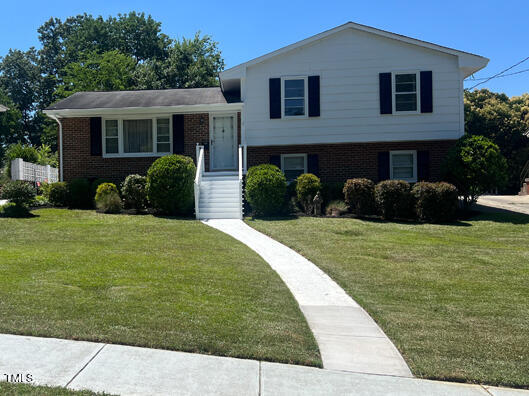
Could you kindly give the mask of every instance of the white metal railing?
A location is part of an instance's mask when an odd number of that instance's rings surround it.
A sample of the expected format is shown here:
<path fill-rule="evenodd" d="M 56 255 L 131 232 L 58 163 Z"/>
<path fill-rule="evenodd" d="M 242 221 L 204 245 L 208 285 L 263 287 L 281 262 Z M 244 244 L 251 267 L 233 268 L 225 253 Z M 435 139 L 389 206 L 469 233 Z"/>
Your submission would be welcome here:
<path fill-rule="evenodd" d="M 197 167 L 195 179 L 194 184 L 195 208 L 196 218 L 199 219 L 199 211 L 200 189 L 200 185 L 204 171 L 204 146 L 197 144 L 196 149 Z"/>
<path fill-rule="evenodd" d="M 239 145 L 238 150 L 239 173 L 239 201 L 240 217 L 242 220 L 243 216 L 243 187 L 242 189 L 243 183 L 243 166 L 244 168 L 243 159 L 243 149 L 242 145 Z"/>
<path fill-rule="evenodd" d="M 58 169 L 50 166 L 51 165 L 39 165 L 23 161 L 21 158 L 17 158 L 11 161 L 11 180 L 21 180 L 35 182 L 43 182 L 52 183 L 58 181 Z"/>

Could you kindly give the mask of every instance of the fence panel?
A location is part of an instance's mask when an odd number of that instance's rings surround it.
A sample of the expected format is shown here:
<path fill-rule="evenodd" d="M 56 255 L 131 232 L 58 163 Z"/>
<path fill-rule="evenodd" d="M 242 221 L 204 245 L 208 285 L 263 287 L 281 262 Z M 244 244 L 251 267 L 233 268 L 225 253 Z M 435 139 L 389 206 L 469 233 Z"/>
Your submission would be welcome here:
<path fill-rule="evenodd" d="M 12 180 L 21 180 L 35 182 L 45 182 L 52 183 L 58 181 L 58 169 L 47 165 L 39 165 L 23 161 L 21 158 L 17 158 L 11 161 L 11 176 Z"/>

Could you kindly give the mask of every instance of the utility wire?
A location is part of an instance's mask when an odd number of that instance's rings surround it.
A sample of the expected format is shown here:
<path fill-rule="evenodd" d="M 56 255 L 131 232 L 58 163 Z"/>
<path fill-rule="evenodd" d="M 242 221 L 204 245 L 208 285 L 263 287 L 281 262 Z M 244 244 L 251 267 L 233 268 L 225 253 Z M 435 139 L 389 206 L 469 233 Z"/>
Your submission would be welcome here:
<path fill-rule="evenodd" d="M 529 72 L 529 69 L 525 69 L 523 70 L 511 73 L 500 75 L 495 78 L 498 78 L 505 77 L 519 74 L 527 72 Z M 484 78 L 470 78 L 464 80 L 466 81 L 481 81 L 489 79 L 491 77 L 486 77 Z"/>
<path fill-rule="evenodd" d="M 507 71 L 519 65 L 528 60 L 529 60 L 529 56 L 528 56 L 515 64 L 496 74 L 473 86 L 468 89 L 471 90 L 478 86 L 487 82 L 493 79 L 498 77 Z"/>

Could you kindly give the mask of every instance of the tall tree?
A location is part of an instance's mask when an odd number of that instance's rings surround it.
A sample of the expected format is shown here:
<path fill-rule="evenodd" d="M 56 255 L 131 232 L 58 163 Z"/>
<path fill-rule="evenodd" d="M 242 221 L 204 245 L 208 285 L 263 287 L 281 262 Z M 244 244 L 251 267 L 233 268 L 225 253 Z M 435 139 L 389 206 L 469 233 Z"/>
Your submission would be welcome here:
<path fill-rule="evenodd" d="M 2 164 L 2 160 L 6 147 L 13 143 L 24 140 L 22 117 L 21 113 L 5 92 L 0 89 L 0 103 L 8 107 L 8 110 L 4 112 L 0 112 L 0 167 Z"/>

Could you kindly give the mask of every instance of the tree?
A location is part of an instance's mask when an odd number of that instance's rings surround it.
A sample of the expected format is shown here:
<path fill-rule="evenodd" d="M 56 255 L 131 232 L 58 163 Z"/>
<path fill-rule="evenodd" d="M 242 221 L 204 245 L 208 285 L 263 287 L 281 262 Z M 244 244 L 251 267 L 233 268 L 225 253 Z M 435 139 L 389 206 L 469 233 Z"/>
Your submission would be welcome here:
<path fill-rule="evenodd" d="M 485 137 L 466 135 L 459 139 L 455 146 L 448 153 L 443 166 L 443 177 L 448 181 L 455 185 L 463 199 L 464 206 L 468 209 L 472 204 L 476 202 L 477 198 L 485 192 L 503 188 L 507 181 L 507 163 L 498 146 Z"/>
<path fill-rule="evenodd" d="M 0 113 L 0 165 L 1 165 L 4 157 L 6 148 L 11 144 L 15 143 L 24 139 L 22 118 L 22 114 L 5 93 L 0 90 L 0 103 L 8 107 L 8 110 Z"/>
<path fill-rule="evenodd" d="M 506 94 L 492 92 L 486 89 L 470 92 L 465 90 L 465 129 L 467 134 L 485 136 L 498 145 L 508 164 L 508 174 L 507 191 L 512 192 L 518 191 L 520 187 L 519 180 L 520 173 L 525 163 L 529 158 L 529 139 L 526 134 L 529 129 L 529 94 L 510 98 Z"/>

